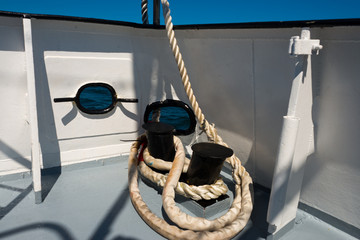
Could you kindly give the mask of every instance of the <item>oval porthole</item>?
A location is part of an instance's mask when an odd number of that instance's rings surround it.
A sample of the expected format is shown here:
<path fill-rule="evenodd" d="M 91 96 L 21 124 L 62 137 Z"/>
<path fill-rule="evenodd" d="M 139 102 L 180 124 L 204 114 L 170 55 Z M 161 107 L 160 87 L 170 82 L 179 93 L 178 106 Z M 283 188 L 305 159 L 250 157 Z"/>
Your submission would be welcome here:
<path fill-rule="evenodd" d="M 148 105 L 146 108 L 144 116 L 144 123 L 155 121 L 166 123 L 170 125 L 174 126 L 175 130 L 174 131 L 174 135 L 187 135 L 192 133 L 195 131 L 196 121 L 194 113 L 190 107 L 185 103 L 179 100 L 175 100 L 167 99 L 167 100 L 155 102 Z"/>
<path fill-rule="evenodd" d="M 89 114 L 102 114 L 106 113 L 110 111 L 115 107 L 117 102 L 138 102 L 138 99 L 134 99 L 118 98 L 115 91 L 113 87 L 108 84 L 104 83 L 89 83 L 80 87 L 75 97 L 71 98 L 55 98 L 53 102 L 65 102 L 74 101 L 77 107 L 83 112 Z"/>
<path fill-rule="evenodd" d="M 105 113 L 110 111 L 113 109 L 116 102 L 116 94 L 114 89 L 109 85 L 96 83 L 98 84 L 88 84 L 84 85 L 78 90 L 77 97 L 77 102 L 76 100 L 77 106 L 81 111 L 88 113 L 93 114 Z"/>

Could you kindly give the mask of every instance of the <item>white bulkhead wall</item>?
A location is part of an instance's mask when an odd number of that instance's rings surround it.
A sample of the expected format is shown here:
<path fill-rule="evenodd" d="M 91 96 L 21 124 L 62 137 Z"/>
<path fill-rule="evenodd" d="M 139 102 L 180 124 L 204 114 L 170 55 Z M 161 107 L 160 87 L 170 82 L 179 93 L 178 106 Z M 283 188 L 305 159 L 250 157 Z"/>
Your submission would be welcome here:
<path fill-rule="evenodd" d="M 32 19 L 39 118 L 39 134 L 44 167 L 49 167 L 113 156 L 127 153 L 131 143 L 140 132 L 143 113 L 148 103 L 168 98 L 180 99 L 187 102 L 176 66 L 164 31 L 121 26 L 52 20 L 42 20 Z M 286 113 L 294 70 L 294 60 L 288 56 L 289 38 L 300 33 L 300 28 L 281 29 L 176 30 L 177 37 L 196 97 L 207 119 L 215 124 L 226 142 L 231 146 L 247 168 L 256 182 L 270 188 L 279 141 L 283 117 Z M 360 200 L 359 177 L 359 162 L 360 150 L 356 145 L 360 139 L 360 132 L 356 131 L 360 116 L 356 105 L 359 101 L 357 77 L 359 73 L 357 51 L 360 39 L 359 27 L 312 28 L 312 37 L 319 39 L 324 47 L 319 56 L 314 56 L 312 60 L 314 99 L 313 116 L 315 127 L 315 153 L 308 157 L 300 200 L 360 228 L 358 212 Z M 26 170 L 30 165 L 30 135 L 27 123 L 26 76 L 24 64 L 23 41 L 21 21 L 16 18 L 5 18 L 1 23 L 0 55 L 1 59 L 0 76 L 2 76 L 0 102 L 3 112 L 0 122 L 0 162 L 2 171 L 9 172 L 19 169 Z M 139 97 L 139 103 L 124 103 L 113 112 L 104 117 L 89 117 L 74 109 L 71 103 L 52 103 L 54 97 L 72 97 L 83 83 L 105 79 L 126 97 Z M 9 38 L 16 40 L 10 44 Z M 3 78 L 10 83 L 5 84 Z"/>
<path fill-rule="evenodd" d="M 54 103 L 53 98 L 74 97 L 81 86 L 87 83 L 96 82 L 104 82 L 114 87 L 118 97 L 127 98 L 139 98 L 139 89 L 135 80 L 135 72 L 133 60 L 133 50 L 129 33 L 118 31 L 124 27 L 105 26 L 104 30 L 101 25 L 53 21 L 33 20 L 33 31 L 35 48 L 34 52 L 38 87 L 42 101 L 39 101 L 39 119 L 40 125 L 44 126 L 39 136 L 42 143 L 43 167 L 50 167 L 117 156 L 128 153 L 131 143 L 138 135 L 140 116 L 138 110 L 140 103 L 119 103 L 113 112 L 102 115 L 90 115 L 81 113 L 72 102 Z"/>
<path fill-rule="evenodd" d="M 25 61 L 23 28 L 21 18 L 16 18 L 0 17 L 0 108 L 0 170 L 0 176 L 5 174 L 29 171 L 31 168 L 30 154 L 31 154 L 28 103 L 26 69 Z"/>
<path fill-rule="evenodd" d="M 359 106 L 360 98 L 360 67 L 360 26 L 352 27 L 325 28 L 320 31 L 321 43 L 324 47 L 318 56 L 313 57 L 313 81 L 314 95 L 313 114 L 315 145 L 315 152 L 307 160 L 301 195 L 301 201 L 325 212 L 360 229 L 360 150 L 359 146 L 360 140 L 359 122 L 360 118 L 360 110 Z"/>

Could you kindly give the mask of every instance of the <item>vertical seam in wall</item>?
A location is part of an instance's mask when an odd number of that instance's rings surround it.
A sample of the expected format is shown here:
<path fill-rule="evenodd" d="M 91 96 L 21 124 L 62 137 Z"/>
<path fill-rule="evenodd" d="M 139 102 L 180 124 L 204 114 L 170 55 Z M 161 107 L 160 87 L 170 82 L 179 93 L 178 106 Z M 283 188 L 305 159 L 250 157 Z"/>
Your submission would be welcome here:
<path fill-rule="evenodd" d="M 251 40 L 251 44 L 252 50 L 251 48 L 252 64 L 252 77 L 253 97 L 253 154 L 252 158 L 253 164 L 252 162 L 253 174 L 253 178 L 255 182 L 256 178 L 256 94 L 255 87 L 256 89 L 255 78 L 255 53 L 254 55 L 255 50 L 254 43 L 254 39 Z"/>

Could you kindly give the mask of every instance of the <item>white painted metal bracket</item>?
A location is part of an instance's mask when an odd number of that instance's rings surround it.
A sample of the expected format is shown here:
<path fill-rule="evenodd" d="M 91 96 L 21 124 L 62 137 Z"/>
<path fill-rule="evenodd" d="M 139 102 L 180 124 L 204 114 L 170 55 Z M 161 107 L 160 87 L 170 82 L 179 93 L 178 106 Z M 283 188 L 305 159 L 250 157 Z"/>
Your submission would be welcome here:
<path fill-rule="evenodd" d="M 41 160 L 41 152 L 39 140 L 38 123 L 37 113 L 36 92 L 35 72 L 34 67 L 33 47 L 32 36 L 31 19 L 27 18 L 23 18 L 23 23 L 24 39 L 25 49 L 26 62 L 27 82 L 28 91 L 29 107 L 29 118 L 31 134 L 31 153 L 32 169 L 33 187 L 35 195 L 35 203 L 42 203 L 41 180 L 41 168 L 40 164 Z"/>
<path fill-rule="evenodd" d="M 277 158 L 275 166 L 271 191 L 268 210 L 267 220 L 269 224 L 268 232 L 269 232 L 268 240 L 279 238 L 285 232 L 292 228 L 296 215 L 306 160 L 314 151 L 313 126 L 311 115 L 312 102 L 311 56 L 313 51 L 318 52 L 322 47 L 319 40 L 314 40 L 310 39 L 310 30 L 306 28 L 301 30 L 301 37 L 294 37 L 290 38 L 289 54 L 296 57 L 295 72 L 290 95 L 287 116 L 284 116 L 283 125 Z"/>
<path fill-rule="evenodd" d="M 297 36 L 295 36 L 291 37 L 290 41 L 289 50 L 289 54 L 293 56 L 300 55 L 312 55 L 312 52 L 315 52 L 317 56 L 318 55 L 320 50 L 324 47 L 320 44 L 320 40 L 316 39 L 310 39 L 310 32 L 308 29 L 304 29 L 301 33 L 301 37 Z"/>

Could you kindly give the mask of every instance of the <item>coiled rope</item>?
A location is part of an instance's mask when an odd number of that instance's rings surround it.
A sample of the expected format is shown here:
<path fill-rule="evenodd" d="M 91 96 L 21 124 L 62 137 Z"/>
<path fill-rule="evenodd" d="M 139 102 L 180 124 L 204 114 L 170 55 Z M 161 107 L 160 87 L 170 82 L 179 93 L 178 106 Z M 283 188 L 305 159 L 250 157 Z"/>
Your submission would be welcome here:
<path fill-rule="evenodd" d="M 178 146 L 173 163 L 168 176 L 163 190 L 162 199 L 164 209 L 168 216 L 177 226 L 171 225 L 151 212 L 142 199 L 140 193 L 137 182 L 138 178 L 138 174 L 137 170 L 138 164 L 138 159 L 137 157 L 141 143 L 145 141 L 145 135 L 141 135 L 133 144 L 130 151 L 128 172 L 129 188 L 131 200 L 136 210 L 146 223 L 157 232 L 163 236 L 170 239 L 229 239 L 233 237 L 241 231 L 249 220 L 252 209 L 252 199 L 251 192 L 252 180 L 249 174 L 241 164 L 240 160 L 234 155 L 226 159 L 230 164 L 233 170 L 233 177 L 235 184 L 235 194 L 233 202 L 228 212 L 222 216 L 214 220 L 208 220 L 203 218 L 193 217 L 182 212 L 175 204 L 175 190 L 184 167 L 185 163 L 185 154 L 182 144 Z M 217 133 L 215 127 L 209 124 L 201 110 L 193 93 L 185 65 L 176 40 L 169 8 L 169 2 L 166 0 L 162 0 L 163 12 L 166 25 L 167 34 L 170 41 L 170 45 L 176 60 L 184 87 L 196 116 L 201 126 L 207 134 L 209 140 L 222 145 L 228 146 Z"/>

